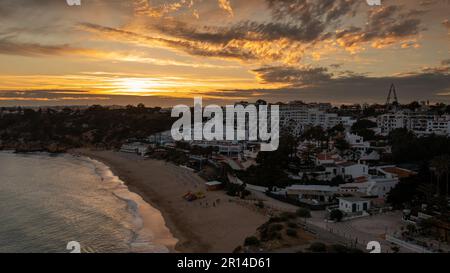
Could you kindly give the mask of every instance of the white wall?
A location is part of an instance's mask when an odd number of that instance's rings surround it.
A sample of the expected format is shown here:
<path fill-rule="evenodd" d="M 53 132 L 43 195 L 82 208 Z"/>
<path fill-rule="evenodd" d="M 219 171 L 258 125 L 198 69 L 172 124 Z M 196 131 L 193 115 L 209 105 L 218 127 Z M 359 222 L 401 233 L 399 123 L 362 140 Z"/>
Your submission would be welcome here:
<path fill-rule="evenodd" d="M 363 208 L 364 204 L 367 204 L 367 209 L 370 209 L 370 201 L 363 201 L 351 202 L 340 199 L 339 204 L 339 209 L 347 213 L 353 213 L 353 205 L 356 205 L 356 212 L 360 212 L 364 211 Z"/>
<path fill-rule="evenodd" d="M 353 165 L 345 167 L 339 166 L 338 171 L 338 173 L 344 177 L 345 176 L 350 176 L 353 178 L 355 178 L 368 175 L 368 171 L 369 167 L 367 165 L 361 164 L 357 164 Z"/>

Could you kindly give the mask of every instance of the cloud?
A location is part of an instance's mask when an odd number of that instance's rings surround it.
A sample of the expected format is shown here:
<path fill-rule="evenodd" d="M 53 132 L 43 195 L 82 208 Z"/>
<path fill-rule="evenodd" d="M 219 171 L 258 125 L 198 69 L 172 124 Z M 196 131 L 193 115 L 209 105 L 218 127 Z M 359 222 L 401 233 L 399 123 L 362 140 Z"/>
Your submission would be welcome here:
<path fill-rule="evenodd" d="M 450 74 L 450 59 L 445 59 L 447 60 L 442 60 L 440 65 L 439 66 L 429 67 L 425 67 L 421 70 L 425 73 L 444 73 Z"/>
<path fill-rule="evenodd" d="M 162 66 L 174 66 L 198 68 L 233 68 L 233 66 L 216 65 L 205 63 L 201 63 L 161 59 L 149 57 L 144 53 L 139 52 L 121 51 L 110 51 L 82 48 L 76 48 L 66 44 L 62 45 L 45 45 L 34 43 L 24 43 L 13 41 L 6 39 L 0 39 L 0 54 L 9 55 L 15 55 L 31 57 L 54 56 L 78 56 L 103 60 L 110 60 L 126 62 L 132 62 L 143 63 Z"/>
<path fill-rule="evenodd" d="M 219 2 L 219 4 L 220 8 L 221 8 L 227 12 L 232 16 L 234 15 L 233 10 L 231 6 L 230 0 L 218 0 Z"/>
<path fill-rule="evenodd" d="M 417 37 L 423 28 L 420 16 L 425 15 L 425 10 L 408 9 L 403 6 L 392 5 L 369 9 L 366 15 L 368 20 L 357 25 L 341 22 L 355 16 L 361 5 L 361 0 L 339 0 L 335 1 L 321 0 L 266 0 L 267 7 L 271 13 L 271 18 L 261 21 L 243 20 L 227 25 L 200 25 L 172 18 L 164 18 L 160 20 L 154 20 L 147 25 L 149 31 L 166 37 L 171 45 L 194 55 L 227 57 L 240 59 L 246 61 L 258 59 L 262 62 L 272 61 L 279 61 L 288 64 L 299 63 L 307 52 L 316 45 L 334 43 L 350 52 L 356 52 L 362 50 L 364 45 L 368 43 L 374 48 L 383 48 L 396 44 L 400 44 L 402 48 L 418 48 Z"/>
<path fill-rule="evenodd" d="M 257 78 L 261 80 L 264 83 L 272 83 L 285 84 L 291 87 L 302 87 L 321 84 L 322 83 L 330 81 L 333 75 L 329 73 L 327 68 L 319 67 L 318 68 L 308 67 L 300 68 L 284 66 L 278 67 L 265 67 L 253 70 L 253 72 L 257 74 Z"/>
<path fill-rule="evenodd" d="M 131 42 L 139 45 L 158 46 L 166 46 L 175 49 L 181 50 L 193 55 L 209 57 L 214 57 L 241 60 L 255 60 L 259 57 L 250 50 L 244 50 L 237 44 L 230 44 L 225 46 L 217 45 L 213 45 L 199 41 L 170 38 L 162 38 L 140 34 L 135 32 L 88 23 L 83 23 L 78 25 L 85 30 L 96 33 L 105 38 Z"/>
<path fill-rule="evenodd" d="M 181 1 L 164 1 L 161 3 L 157 4 L 153 4 L 147 0 L 134 0 L 133 2 L 136 14 L 147 15 L 153 17 L 161 17 L 169 13 L 178 11 L 183 8 L 189 8 L 193 6 L 193 1 L 179 0 Z M 160 2 L 162 1 L 154 1 L 156 2 Z"/>
<path fill-rule="evenodd" d="M 322 21 L 329 23 L 336 21 L 347 15 L 354 15 L 356 8 L 360 5 L 361 1 L 355 0 L 338 0 L 334 1 L 322 0 L 266 0 L 269 8 L 271 10 L 272 16 L 275 20 L 290 20 L 296 22 L 300 22 L 305 26 Z"/>
<path fill-rule="evenodd" d="M 343 103 L 352 101 L 367 102 L 382 102 L 386 95 L 387 89 L 391 83 L 395 83 L 400 91 L 399 94 L 403 99 L 405 103 L 414 100 L 429 100 L 450 102 L 450 71 L 449 66 L 450 60 L 443 60 L 441 66 L 426 68 L 419 72 L 402 73 L 397 75 L 375 77 L 350 71 L 339 71 L 329 72 L 329 69 L 325 67 L 308 67 L 298 68 L 285 66 L 273 67 L 263 67 L 253 71 L 262 82 L 266 84 L 281 84 L 282 87 L 273 89 L 237 90 L 228 90 L 236 95 L 240 92 L 247 94 L 253 94 L 274 100 L 290 100 L 297 99 L 331 101 Z"/>
<path fill-rule="evenodd" d="M 68 45 L 44 45 L 36 43 L 21 43 L 15 42 L 4 38 L 0 40 L 0 54 L 16 55 L 29 56 L 54 55 L 62 55 L 68 52 L 79 50 L 74 48 L 73 48 Z"/>
<path fill-rule="evenodd" d="M 357 51 L 366 43 L 371 42 L 372 47 L 377 48 L 383 48 L 400 42 L 407 46 L 404 42 L 417 36 L 421 30 L 421 20 L 416 17 L 422 12 L 410 11 L 404 12 L 400 6 L 390 5 L 368 11 L 368 21 L 364 27 L 356 27 L 354 26 L 343 30 L 337 31 L 336 39 L 339 44 L 351 52 Z"/>
<path fill-rule="evenodd" d="M 446 29 L 447 27 L 447 29 L 449 32 L 450 34 L 450 21 L 447 19 L 445 19 L 442 23 L 442 24 Z"/>
<path fill-rule="evenodd" d="M 313 97 L 329 93 L 324 87 L 329 86 L 344 96 L 354 88 L 354 84 L 366 87 L 366 82 L 378 86 L 383 93 L 385 81 L 407 79 L 437 79 L 430 90 L 440 90 L 440 94 L 447 93 L 436 87 L 448 75 L 448 62 L 437 65 L 430 64 L 422 58 L 412 61 L 407 54 L 414 51 L 418 55 L 430 48 L 437 48 L 443 39 L 434 35 L 445 26 L 448 30 L 449 24 L 443 8 L 434 6 L 442 0 L 387 1 L 380 7 L 368 7 L 363 0 L 248 0 L 244 1 L 216 0 L 212 1 L 196 0 L 85 0 L 82 7 L 68 8 L 64 0 L 1 0 L 0 6 L 0 42 L 0 54 L 40 57 L 51 56 L 78 56 L 89 59 L 82 68 L 88 71 L 93 65 L 92 59 L 137 62 L 148 64 L 193 67 L 222 68 L 205 62 L 211 57 L 241 62 L 234 65 L 240 70 L 225 72 L 237 74 L 247 85 L 239 87 L 233 83 L 236 90 L 258 85 L 254 75 L 267 90 L 274 86 L 283 87 L 274 91 L 275 98 L 281 95 L 307 95 Z M 421 67 L 413 77 L 412 73 L 386 77 L 373 77 L 363 72 L 392 73 L 400 67 L 414 67 Z M 235 91 L 221 91 L 213 96 L 220 97 L 263 94 L 269 96 L 270 91 L 254 89 L 258 91 Z M 193 71 L 192 79 L 208 77 L 209 73 Z M 148 69 L 142 65 L 133 65 L 130 69 Z M 159 59 L 150 53 L 157 54 L 161 52 L 165 59 Z M 49 87 L 70 88 L 65 85 L 55 85 Z M 206 58 L 191 58 L 186 55 L 198 56 Z M 351 66 L 355 71 L 343 70 Z M 366 50 L 365 54 L 355 54 Z M 422 42 L 427 44 L 421 49 Z M 250 77 L 245 72 L 250 70 Z"/>
<path fill-rule="evenodd" d="M 234 40 L 259 41 L 273 41 L 281 39 L 285 39 L 298 42 L 311 42 L 317 40 L 323 30 L 321 25 L 316 25 L 317 28 L 306 28 L 290 23 L 279 23 L 275 22 L 261 23 L 250 21 L 243 21 L 228 27 L 211 27 L 195 28 L 183 22 L 173 20 L 155 24 L 153 28 L 164 34 L 195 41 L 217 44 L 227 44 Z"/>
<path fill-rule="evenodd" d="M 195 6 L 197 3 L 204 4 L 200 1 L 194 0 L 155 0 L 151 1 L 145 0 L 132 0 L 134 8 L 136 14 L 149 16 L 155 18 L 167 17 L 181 11 L 188 11 L 195 17 L 199 16 L 198 12 Z M 235 15 L 234 14 L 230 0 L 217 0 L 218 7 L 226 12 L 231 16 Z"/>
<path fill-rule="evenodd" d="M 0 91 L 0 101 L 3 102 L 58 102 L 60 103 L 70 101 L 84 101 L 88 100 L 93 101 L 105 101 L 110 100 L 109 96 L 96 95 L 92 95 L 85 91 L 61 90 L 33 90 L 31 91 Z"/>

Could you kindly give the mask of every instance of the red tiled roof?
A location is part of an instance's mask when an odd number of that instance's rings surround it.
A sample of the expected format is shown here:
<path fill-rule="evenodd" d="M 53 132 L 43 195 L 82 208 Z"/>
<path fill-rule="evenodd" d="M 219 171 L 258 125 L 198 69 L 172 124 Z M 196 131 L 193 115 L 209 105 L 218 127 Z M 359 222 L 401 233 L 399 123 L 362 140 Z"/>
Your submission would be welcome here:
<path fill-rule="evenodd" d="M 368 181 L 367 177 L 363 176 L 359 177 L 358 177 L 354 179 L 355 181 L 355 183 L 363 183 Z"/>
<path fill-rule="evenodd" d="M 403 169 L 396 167 L 385 167 L 387 168 L 383 168 L 383 171 L 393 174 L 397 175 L 400 178 L 406 178 L 412 176 L 416 174 L 415 172 L 404 169 Z"/>

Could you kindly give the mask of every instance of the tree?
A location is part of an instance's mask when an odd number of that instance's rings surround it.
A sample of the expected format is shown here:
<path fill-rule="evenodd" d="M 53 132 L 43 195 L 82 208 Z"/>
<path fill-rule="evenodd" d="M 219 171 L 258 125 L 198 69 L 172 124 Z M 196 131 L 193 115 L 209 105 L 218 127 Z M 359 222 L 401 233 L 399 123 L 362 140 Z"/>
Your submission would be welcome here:
<path fill-rule="evenodd" d="M 329 218 L 334 221 L 339 222 L 341 221 L 344 215 L 342 211 L 338 209 L 335 209 L 330 212 Z"/>
<path fill-rule="evenodd" d="M 374 140 L 375 138 L 375 132 L 370 128 L 378 127 L 376 123 L 369 120 L 363 119 L 361 119 L 354 124 L 351 129 L 352 133 L 354 133 L 362 137 L 367 141 Z"/>
<path fill-rule="evenodd" d="M 309 210 L 305 208 L 300 208 L 296 211 L 296 215 L 299 217 L 304 218 L 311 218 L 311 214 L 310 210 Z"/>
<path fill-rule="evenodd" d="M 368 129 L 377 127 L 377 123 L 374 122 L 366 119 L 361 119 L 357 121 L 357 122 L 353 124 L 351 128 L 352 132 L 356 132 L 363 129 Z"/>
<path fill-rule="evenodd" d="M 312 127 L 305 131 L 302 137 L 303 139 L 310 140 L 324 141 L 328 139 L 327 138 L 326 134 L 321 126 L 314 126 L 316 127 Z"/>
<path fill-rule="evenodd" d="M 341 123 L 331 128 L 327 131 L 328 135 L 328 136 L 333 137 L 340 133 L 341 133 L 345 132 L 345 128 Z"/>
<path fill-rule="evenodd" d="M 419 108 L 421 107 L 419 102 L 415 101 L 413 102 L 409 103 L 411 104 L 406 105 L 406 109 L 407 108 L 411 110 L 414 111 Z"/>
<path fill-rule="evenodd" d="M 260 240 L 256 237 L 254 236 L 250 236 L 245 239 L 244 244 L 246 246 L 258 246 L 260 244 Z"/>
<path fill-rule="evenodd" d="M 446 155 L 450 155 L 450 137 L 432 135 L 418 138 L 410 131 L 406 129 L 396 129 L 391 132 L 388 137 L 389 142 L 392 147 L 393 160 L 396 162 L 421 162 L 430 160 L 437 156 Z"/>
<path fill-rule="evenodd" d="M 446 177 L 446 194 L 444 195 L 448 196 L 449 173 L 450 165 L 450 157 L 447 155 L 442 155 L 436 157 L 431 160 L 430 165 L 431 169 L 434 174 L 436 178 L 436 194 L 439 196 L 441 193 L 441 181 L 443 177 Z"/>
<path fill-rule="evenodd" d="M 297 231 L 295 229 L 289 228 L 286 230 L 286 235 L 290 236 L 291 237 L 297 237 Z"/>
<path fill-rule="evenodd" d="M 418 187 L 421 180 L 419 177 L 415 176 L 414 177 L 402 178 L 400 182 L 388 193 L 387 198 L 387 203 L 391 204 L 394 208 L 399 209 L 404 208 L 408 204 L 412 202 L 418 194 Z"/>
<path fill-rule="evenodd" d="M 298 139 L 289 134 L 283 134 L 280 138 L 280 145 L 278 150 L 270 152 L 260 152 L 256 160 L 258 164 L 257 166 L 253 166 L 243 172 L 237 172 L 238 177 L 247 183 L 261 186 L 270 187 L 278 186 L 279 187 L 284 187 L 288 185 L 290 180 L 288 176 L 284 170 L 285 170 L 289 167 L 290 163 L 296 161 L 296 152 L 298 144 Z"/>
<path fill-rule="evenodd" d="M 334 177 L 331 180 L 331 185 L 334 186 L 338 186 L 342 184 L 345 184 L 346 183 L 344 179 L 341 175 L 338 175 Z"/>
<path fill-rule="evenodd" d="M 322 243 L 318 242 L 315 242 L 310 245 L 309 250 L 313 252 L 318 253 L 326 252 L 326 245 Z"/>
<path fill-rule="evenodd" d="M 364 253 L 359 249 L 355 248 L 351 248 L 343 245 L 337 244 L 333 245 L 331 245 L 330 248 L 329 252 L 334 253 Z"/>
<path fill-rule="evenodd" d="M 347 150 L 350 149 L 350 145 L 346 140 L 342 138 L 339 138 L 335 140 L 335 145 L 336 149 L 337 149 L 342 152 Z"/>

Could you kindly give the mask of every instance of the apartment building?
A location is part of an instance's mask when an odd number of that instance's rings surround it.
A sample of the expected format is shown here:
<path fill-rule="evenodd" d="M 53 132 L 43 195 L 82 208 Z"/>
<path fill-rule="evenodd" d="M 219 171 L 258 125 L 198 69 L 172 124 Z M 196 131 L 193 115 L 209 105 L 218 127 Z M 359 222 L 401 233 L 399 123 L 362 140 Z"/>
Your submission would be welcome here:
<path fill-rule="evenodd" d="M 324 129 L 328 129 L 340 124 L 349 127 L 356 121 L 350 117 L 341 117 L 335 113 L 328 113 L 325 109 L 331 109 L 329 104 L 306 104 L 299 102 L 294 102 L 292 103 L 280 105 L 280 124 L 282 127 L 289 128 L 293 134 L 298 135 L 304 132 L 309 127 L 319 126 Z"/>
<path fill-rule="evenodd" d="M 446 136 L 450 136 L 450 115 L 446 115 L 440 116 L 424 113 L 418 113 L 399 112 L 395 113 L 387 114 L 378 116 L 377 123 L 380 135 L 388 135 L 392 130 L 404 128 L 409 130 L 420 136 L 428 135 L 433 134 Z"/>

